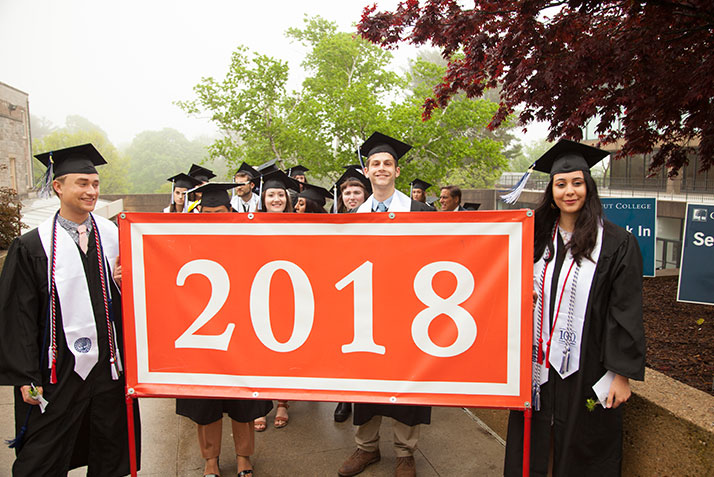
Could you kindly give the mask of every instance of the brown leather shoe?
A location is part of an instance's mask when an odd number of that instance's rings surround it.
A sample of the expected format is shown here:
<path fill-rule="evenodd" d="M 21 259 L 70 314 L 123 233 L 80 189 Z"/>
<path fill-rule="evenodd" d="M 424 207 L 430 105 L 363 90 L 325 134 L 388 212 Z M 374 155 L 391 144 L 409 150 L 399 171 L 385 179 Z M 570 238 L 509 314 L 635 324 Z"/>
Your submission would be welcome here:
<path fill-rule="evenodd" d="M 358 448 L 342 465 L 338 471 L 339 476 L 344 477 L 350 477 L 358 474 L 365 470 L 366 467 L 371 464 L 379 461 L 381 457 L 379 450 L 372 452 L 368 452 Z"/>
<path fill-rule="evenodd" d="M 397 457 L 396 464 L 395 477 L 416 477 L 416 472 L 415 461 L 413 455 L 408 457 Z"/>

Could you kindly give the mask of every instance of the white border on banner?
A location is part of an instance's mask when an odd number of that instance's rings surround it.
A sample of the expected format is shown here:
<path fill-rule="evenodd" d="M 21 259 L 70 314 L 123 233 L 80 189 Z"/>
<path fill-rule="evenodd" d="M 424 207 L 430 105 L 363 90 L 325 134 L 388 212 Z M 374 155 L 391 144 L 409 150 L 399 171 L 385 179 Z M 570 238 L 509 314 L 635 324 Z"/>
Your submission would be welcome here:
<path fill-rule="evenodd" d="M 521 272 L 523 229 L 523 223 L 482 222 L 478 223 L 458 222 L 454 223 L 430 222 L 426 228 L 423 223 L 392 223 L 348 224 L 206 223 L 198 227 L 180 223 L 131 223 L 132 272 L 137 359 L 137 383 L 143 384 L 201 385 L 219 387 L 258 387 L 276 389 L 332 390 L 411 394 L 445 394 L 516 396 L 520 395 L 521 286 L 522 276 Z M 170 235 L 194 236 L 217 235 L 242 236 L 307 235 L 333 236 L 338 235 L 363 236 L 509 236 L 507 336 L 507 383 L 437 381 L 415 381 L 326 378 L 279 376 L 242 376 L 219 374 L 150 372 L 148 368 L 148 341 L 145 284 L 143 236 Z"/>

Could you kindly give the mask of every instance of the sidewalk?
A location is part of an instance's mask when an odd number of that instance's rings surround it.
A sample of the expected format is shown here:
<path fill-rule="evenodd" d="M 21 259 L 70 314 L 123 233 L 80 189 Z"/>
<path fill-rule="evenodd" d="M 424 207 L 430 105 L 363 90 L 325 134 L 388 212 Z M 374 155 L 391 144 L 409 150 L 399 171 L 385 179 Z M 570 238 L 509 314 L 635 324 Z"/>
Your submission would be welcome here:
<path fill-rule="evenodd" d="M 287 427 L 279 430 L 272 427 L 275 409 L 268 416 L 268 429 L 262 433 L 256 433 L 256 452 L 252 459 L 256 477 L 305 476 L 336 476 L 341 463 L 354 451 L 354 429 L 349 418 L 345 423 L 335 423 L 332 415 L 335 407 L 334 403 L 290 402 L 290 421 Z M 432 425 L 422 426 L 418 452 L 415 456 L 418 476 L 502 476 L 504 447 L 462 408 L 432 408 Z M 175 399 L 141 399 L 143 452 L 140 476 L 163 477 L 167 476 L 198 477 L 202 476 L 203 462 L 198 452 L 195 425 L 189 420 L 175 414 Z M 394 476 L 395 458 L 391 443 L 391 421 L 385 418 L 382 425 L 381 461 L 368 467 L 360 477 Z M 12 390 L 8 387 L 0 387 L 0 436 L 4 440 L 14 436 Z M 228 418 L 224 417 L 221 471 L 223 476 L 236 475 L 236 467 Z M 0 451 L 0 475 L 10 475 L 14 452 L 4 445 Z M 69 475 L 75 477 L 86 475 L 86 468 L 73 470 Z"/>

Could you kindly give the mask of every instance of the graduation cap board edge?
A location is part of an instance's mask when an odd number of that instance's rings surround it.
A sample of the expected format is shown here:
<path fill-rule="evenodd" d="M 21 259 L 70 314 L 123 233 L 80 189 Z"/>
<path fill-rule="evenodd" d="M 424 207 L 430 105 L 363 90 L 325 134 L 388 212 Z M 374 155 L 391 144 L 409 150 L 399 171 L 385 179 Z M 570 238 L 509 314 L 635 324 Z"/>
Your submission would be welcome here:
<path fill-rule="evenodd" d="M 230 197 L 229 190 L 240 185 L 239 183 L 229 182 L 208 182 L 192 189 L 187 192 L 198 192 L 202 193 L 200 203 L 202 207 L 213 207 L 226 206 L 230 209 Z"/>
<path fill-rule="evenodd" d="M 552 179 L 555 174 L 579 171 L 589 172 L 590 168 L 609 155 L 609 152 L 588 145 L 565 139 L 561 139 L 533 163 L 512 189 L 500 197 L 505 203 L 514 204 L 518 200 L 533 170 L 548 173 Z"/>
<path fill-rule="evenodd" d="M 298 198 L 304 198 L 312 200 L 324 207 L 326 203 L 326 199 L 332 199 L 332 194 L 328 190 L 322 187 L 316 185 L 310 184 L 304 184 L 304 190 L 298 193 Z"/>
<path fill-rule="evenodd" d="M 102 165 L 107 163 L 100 153 L 91 143 L 84 144 L 38 154 L 33 156 L 40 161 L 47 169 L 41 180 L 39 194 L 41 198 L 46 198 L 50 197 L 52 190 L 52 180 L 67 174 L 73 173 L 84 174 L 97 174 L 96 166 Z"/>
<path fill-rule="evenodd" d="M 196 164 L 192 164 L 191 168 L 189 170 L 188 175 L 197 179 L 203 182 L 206 182 L 213 178 L 217 177 L 211 170 L 204 167 Z"/>
<path fill-rule="evenodd" d="M 412 146 L 396 139 L 379 132 L 374 132 L 358 149 L 360 156 L 369 159 L 370 156 L 382 152 L 387 152 L 397 161 L 407 153 L 412 147 Z"/>

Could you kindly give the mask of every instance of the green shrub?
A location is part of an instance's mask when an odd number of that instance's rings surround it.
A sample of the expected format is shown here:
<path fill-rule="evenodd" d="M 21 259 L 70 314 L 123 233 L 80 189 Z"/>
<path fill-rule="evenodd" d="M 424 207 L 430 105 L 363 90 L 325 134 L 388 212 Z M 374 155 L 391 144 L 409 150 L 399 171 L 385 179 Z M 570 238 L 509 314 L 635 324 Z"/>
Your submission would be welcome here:
<path fill-rule="evenodd" d="M 14 189 L 5 187 L 0 187 L 0 251 L 9 248 L 12 240 L 20 235 L 22 228 L 28 227 L 21 222 L 21 209 L 22 205 L 17 193 Z"/>

